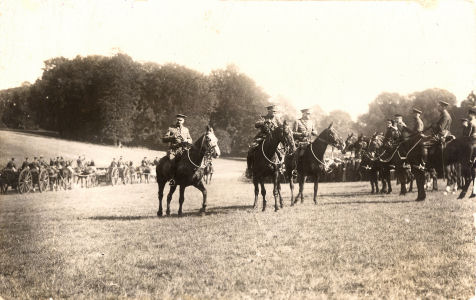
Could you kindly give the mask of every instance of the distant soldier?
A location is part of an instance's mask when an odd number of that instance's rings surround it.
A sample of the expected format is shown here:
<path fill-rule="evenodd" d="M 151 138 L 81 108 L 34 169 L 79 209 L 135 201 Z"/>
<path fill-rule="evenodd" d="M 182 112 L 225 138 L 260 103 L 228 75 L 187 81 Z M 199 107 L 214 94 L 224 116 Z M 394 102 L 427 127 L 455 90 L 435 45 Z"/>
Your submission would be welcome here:
<path fill-rule="evenodd" d="M 159 160 L 158 157 L 155 157 L 154 162 L 153 160 L 154 165 L 158 165 Z"/>
<path fill-rule="evenodd" d="M 301 109 L 302 117 L 293 123 L 293 135 L 296 146 L 297 151 L 296 151 L 294 156 L 295 166 L 296 169 L 300 163 L 301 159 L 305 152 L 306 147 L 312 142 L 312 136 L 318 136 L 317 132 L 315 129 L 314 122 L 310 118 L 310 114 L 311 114 L 309 109 Z M 296 174 L 294 170 L 294 174 Z"/>
<path fill-rule="evenodd" d="M 463 118 L 461 119 L 462 131 L 462 136 L 465 137 L 470 136 L 471 134 L 471 126 L 469 124 L 469 120 L 467 118 Z"/>
<path fill-rule="evenodd" d="M 147 157 L 144 157 L 142 161 L 141 162 L 141 166 L 143 167 L 147 167 L 148 165 Z"/>
<path fill-rule="evenodd" d="M 30 164 L 29 159 L 28 157 L 25 157 L 25 159 L 23 163 L 22 164 L 21 168 L 22 170 L 28 167 L 29 167 Z"/>
<path fill-rule="evenodd" d="M 176 114 L 176 121 L 175 125 L 168 128 L 168 130 L 162 139 L 164 143 L 169 143 L 169 148 L 167 152 L 167 155 L 172 163 L 171 174 L 172 172 L 172 178 L 169 185 L 175 185 L 175 181 L 176 161 L 180 157 L 187 147 L 189 147 L 192 143 L 192 139 L 189 132 L 188 128 L 183 125 L 187 116 L 182 114 Z"/>
<path fill-rule="evenodd" d="M 110 165 L 110 168 L 114 168 L 117 167 L 116 157 L 115 159 L 114 157 Z"/>
<path fill-rule="evenodd" d="M 43 156 L 41 154 L 40 157 L 38 161 L 39 166 L 43 167 L 47 166 L 47 164 Z"/>
<path fill-rule="evenodd" d="M 12 157 L 11 159 L 7 164 L 6 168 L 11 170 L 15 172 L 16 172 L 17 167 L 15 161 L 14 157 L 13 159 Z"/>
<path fill-rule="evenodd" d="M 120 168 L 124 166 L 123 158 L 121 155 L 117 163 L 117 167 Z"/>
<path fill-rule="evenodd" d="M 261 116 L 261 119 L 255 123 L 255 128 L 259 129 L 259 133 L 255 136 L 253 141 L 248 152 L 247 159 L 247 165 L 246 176 L 251 179 L 251 172 L 253 165 L 253 155 L 255 150 L 260 143 L 262 141 L 266 138 L 267 134 L 276 127 L 281 125 L 281 121 L 279 119 L 277 115 L 278 109 L 276 105 L 271 105 L 266 107 L 267 109 L 267 115 Z"/>
<path fill-rule="evenodd" d="M 77 167 L 81 169 L 84 167 L 83 164 L 83 159 L 82 161 L 81 156 L 79 156 L 76 162 L 77 162 Z"/>
<path fill-rule="evenodd" d="M 37 157 L 34 157 L 33 161 L 31 162 L 29 166 L 30 168 L 30 169 L 34 170 L 38 170 L 39 168 L 39 162 Z"/>

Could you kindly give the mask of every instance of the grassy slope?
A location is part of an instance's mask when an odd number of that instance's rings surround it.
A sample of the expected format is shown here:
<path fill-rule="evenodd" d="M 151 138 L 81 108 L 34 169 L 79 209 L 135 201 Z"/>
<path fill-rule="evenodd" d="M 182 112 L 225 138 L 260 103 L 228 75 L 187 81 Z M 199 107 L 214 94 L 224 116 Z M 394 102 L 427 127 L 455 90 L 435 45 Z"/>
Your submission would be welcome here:
<path fill-rule="evenodd" d="M 97 166 L 108 166 L 114 156 L 117 160 L 121 154 L 125 160 L 132 160 L 136 165 L 146 156 L 151 159 L 162 156 L 162 152 L 149 150 L 144 148 L 119 148 L 111 146 L 104 146 L 78 142 L 68 141 L 60 139 L 10 131 L 4 131 L 0 130 L 0 165 L 5 165 L 8 160 L 13 157 L 21 164 L 26 156 L 30 157 L 30 161 L 35 156 L 43 155 L 46 158 L 62 156 L 66 159 L 72 159 L 75 161 L 79 155 L 85 155 L 87 160 L 93 159 Z"/>
<path fill-rule="evenodd" d="M 38 298 L 55 297 L 91 298 L 106 297 L 172 298 L 180 296 L 215 298 L 326 298 L 348 298 L 354 296 L 362 298 L 453 298 L 468 299 L 474 291 L 475 251 L 471 212 L 475 210 L 475 202 L 468 199 L 460 201 L 434 193 L 423 203 L 414 202 L 415 194 L 405 196 L 367 196 L 367 183 L 325 184 L 320 185 L 320 204 L 312 205 L 312 187 L 307 185 L 305 203 L 289 208 L 289 190 L 285 187 L 286 207 L 276 214 L 271 208 L 265 213 L 249 208 L 252 201 L 252 185 L 237 180 L 244 167 L 244 162 L 220 160 L 216 162 L 217 178 L 209 187 L 209 214 L 202 217 L 196 216 L 201 202 L 201 194 L 192 188 L 186 191 L 185 218 L 175 218 L 178 206 L 176 194 L 171 206 L 174 216 L 160 219 L 155 216 L 157 205 L 155 184 L 95 188 L 39 194 L 5 196 L 0 201 L 0 294 L 5 298 Z"/>

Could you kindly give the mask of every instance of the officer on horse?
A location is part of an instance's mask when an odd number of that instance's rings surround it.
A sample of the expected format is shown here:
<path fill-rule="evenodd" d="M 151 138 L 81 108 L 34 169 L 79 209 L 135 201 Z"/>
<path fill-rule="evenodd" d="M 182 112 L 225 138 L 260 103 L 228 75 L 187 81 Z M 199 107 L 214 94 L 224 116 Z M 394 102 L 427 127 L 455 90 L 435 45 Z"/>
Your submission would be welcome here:
<path fill-rule="evenodd" d="M 254 138 L 253 142 L 250 147 L 247 157 L 247 164 L 246 177 L 251 178 L 251 176 L 253 165 L 253 158 L 254 152 L 258 146 L 266 137 L 269 132 L 275 128 L 282 125 L 282 123 L 279 119 L 277 115 L 278 109 L 276 105 L 271 105 L 266 107 L 267 109 L 267 114 L 261 117 L 255 124 L 255 128 L 259 129 L 258 134 Z"/>
<path fill-rule="evenodd" d="M 309 109 L 301 109 L 302 117 L 294 122 L 293 127 L 293 135 L 295 142 L 297 150 L 294 155 L 294 162 L 295 170 L 293 170 L 293 175 L 300 164 L 301 159 L 305 152 L 306 147 L 312 142 L 312 136 L 318 136 L 317 132 L 315 128 L 313 120 L 310 119 L 310 114 L 311 114 Z"/>
<path fill-rule="evenodd" d="M 183 125 L 187 116 L 183 114 L 176 114 L 176 121 L 175 125 L 171 126 L 166 133 L 163 138 L 162 137 L 163 142 L 169 143 L 169 148 L 167 152 L 167 155 L 172 163 L 172 178 L 169 185 L 175 185 L 175 180 L 174 180 L 176 168 L 176 163 L 182 154 L 192 143 L 192 139 L 189 132 L 188 128 Z"/>

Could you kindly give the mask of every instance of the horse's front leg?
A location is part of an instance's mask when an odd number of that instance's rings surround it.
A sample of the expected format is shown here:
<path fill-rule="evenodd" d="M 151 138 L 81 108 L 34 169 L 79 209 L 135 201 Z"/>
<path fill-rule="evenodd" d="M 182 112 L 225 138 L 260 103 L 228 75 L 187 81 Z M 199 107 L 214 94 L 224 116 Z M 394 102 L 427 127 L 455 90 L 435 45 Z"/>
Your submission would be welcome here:
<path fill-rule="evenodd" d="M 275 171 L 273 178 L 273 194 L 275 202 L 275 211 L 277 211 L 279 210 L 278 203 L 278 198 L 279 194 L 278 189 L 279 175 L 279 171 Z"/>
<path fill-rule="evenodd" d="M 263 199 L 263 204 L 262 211 L 265 211 L 266 207 L 266 191 L 264 182 L 264 178 L 261 178 L 260 181 L 261 190 L 261 194 Z"/>
<path fill-rule="evenodd" d="M 281 184 L 278 180 L 278 187 L 277 185 L 278 191 L 280 205 L 280 208 L 283 208 L 283 199 L 281 193 Z"/>
<path fill-rule="evenodd" d="M 289 183 L 291 195 L 291 206 L 295 205 L 294 204 L 294 193 L 293 195 L 294 187 L 294 182 L 293 177 L 291 174 L 289 178 Z"/>
<path fill-rule="evenodd" d="M 259 193 L 259 183 L 257 179 L 258 178 L 253 177 L 254 193 L 254 201 L 253 208 L 254 210 L 257 206 L 257 202 Z"/>
<path fill-rule="evenodd" d="M 162 202 L 163 198 L 163 193 L 165 185 L 165 181 L 161 181 L 159 182 L 158 183 L 158 192 L 159 208 L 157 214 L 158 217 L 161 217 L 163 214 Z"/>
<path fill-rule="evenodd" d="M 172 199 L 173 194 L 175 191 L 177 186 L 175 185 L 171 186 L 170 187 L 169 192 L 167 196 L 167 204 L 166 215 L 169 216 L 170 214 L 170 203 Z"/>
<path fill-rule="evenodd" d="M 203 200 L 202 201 L 202 208 L 200 209 L 200 213 L 205 215 L 207 203 L 207 191 L 204 185 L 204 184 L 203 180 L 201 180 L 195 185 L 194 185 L 197 189 L 201 191 L 202 193 Z"/>
<path fill-rule="evenodd" d="M 316 174 L 314 178 L 314 193 L 313 198 L 314 204 L 318 205 L 317 204 L 317 196 L 318 188 L 319 178 L 319 174 Z"/>
<path fill-rule="evenodd" d="M 182 208 L 184 201 L 184 197 L 185 185 L 180 185 L 179 193 L 180 191 L 179 200 L 179 206 L 178 215 L 181 216 L 182 214 Z"/>

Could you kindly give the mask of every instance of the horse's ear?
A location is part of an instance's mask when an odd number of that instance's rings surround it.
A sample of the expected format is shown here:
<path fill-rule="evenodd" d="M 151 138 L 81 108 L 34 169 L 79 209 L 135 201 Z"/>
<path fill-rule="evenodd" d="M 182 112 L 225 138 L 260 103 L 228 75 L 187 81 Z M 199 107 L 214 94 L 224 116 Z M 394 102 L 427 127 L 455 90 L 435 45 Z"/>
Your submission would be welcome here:
<path fill-rule="evenodd" d="M 329 129 L 331 129 L 333 125 L 333 122 L 331 122 L 328 128 Z"/>

